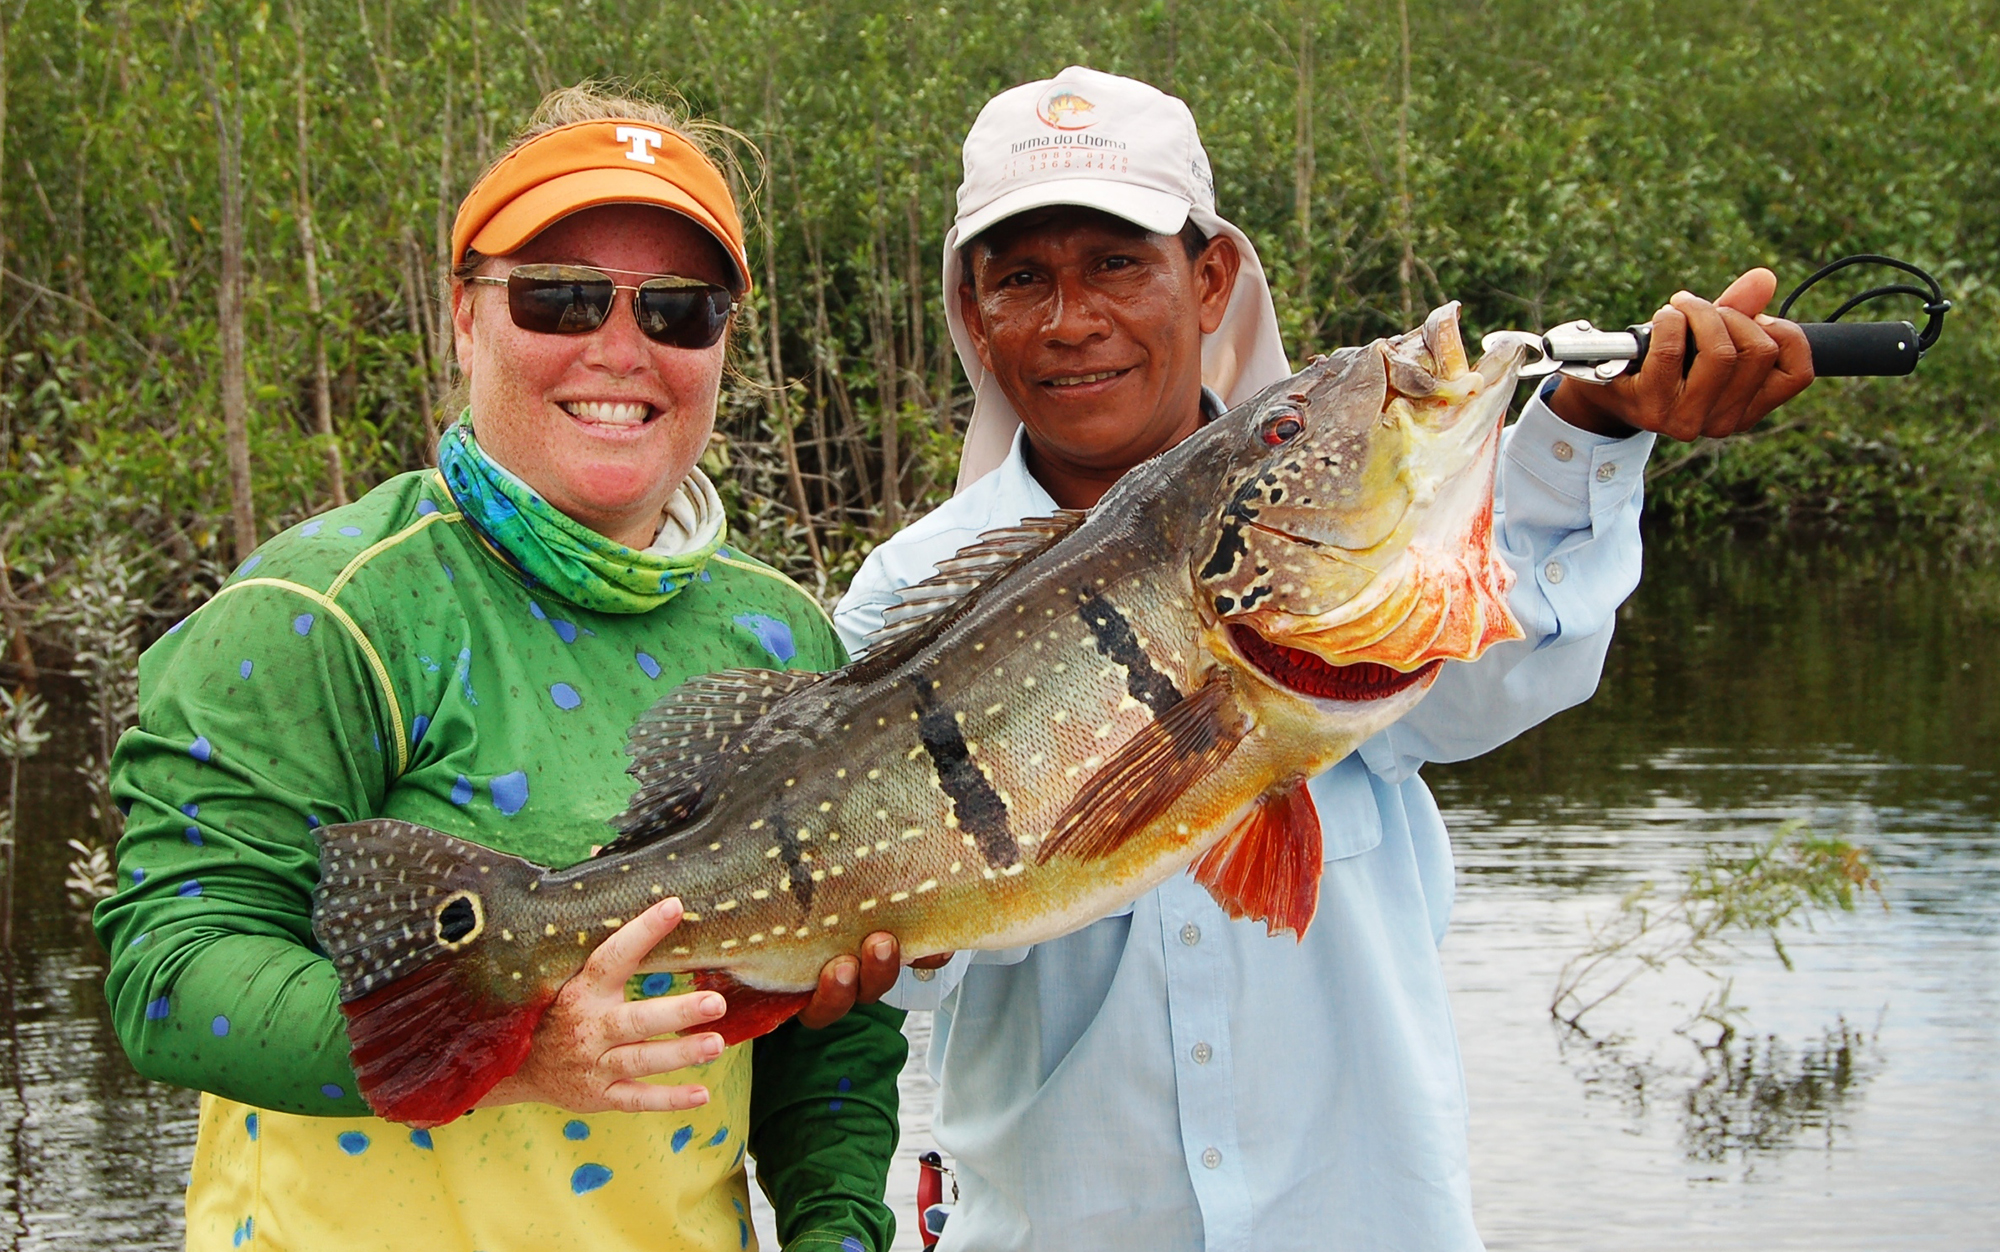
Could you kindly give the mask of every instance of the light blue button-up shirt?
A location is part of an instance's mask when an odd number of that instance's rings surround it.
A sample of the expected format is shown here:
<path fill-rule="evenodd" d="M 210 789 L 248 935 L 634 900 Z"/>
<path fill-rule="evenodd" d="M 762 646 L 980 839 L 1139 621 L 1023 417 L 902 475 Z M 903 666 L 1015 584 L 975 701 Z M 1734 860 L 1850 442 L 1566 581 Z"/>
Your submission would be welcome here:
<path fill-rule="evenodd" d="M 1453 864 L 1446 831 L 1418 767 L 1480 754 L 1592 694 L 1612 635 L 1615 611 L 1639 580 L 1641 484 L 1653 436 L 1607 439 L 1566 425 L 1535 397 L 1506 436 L 1497 485 L 1495 540 L 1517 576 L 1510 603 L 1526 634 L 1469 664 L 1449 664 L 1416 710 L 1309 784 L 1324 827 L 1324 869 L 1317 915 L 1305 938 L 1267 937 L 1263 923 L 1232 921 L 1189 876 L 1172 879 L 1122 912 L 1055 941 L 1013 951 L 962 953 L 928 979 L 906 970 L 889 1000 L 909 1009 L 936 1009 L 930 1065 L 941 1086 L 934 1135 L 954 1159 L 962 1197 L 939 1246 L 952 1251 L 1135 1249 L 1147 1252 L 1260 1252 L 1392 1249 L 1432 1252 L 1481 1248 L 1471 1215 L 1464 1082 L 1438 952 L 1453 900 Z M 871 553 L 834 619 L 850 647 L 858 650 L 899 592 L 981 533 L 1058 507 L 1025 466 L 1020 435 L 1004 465 Z"/>

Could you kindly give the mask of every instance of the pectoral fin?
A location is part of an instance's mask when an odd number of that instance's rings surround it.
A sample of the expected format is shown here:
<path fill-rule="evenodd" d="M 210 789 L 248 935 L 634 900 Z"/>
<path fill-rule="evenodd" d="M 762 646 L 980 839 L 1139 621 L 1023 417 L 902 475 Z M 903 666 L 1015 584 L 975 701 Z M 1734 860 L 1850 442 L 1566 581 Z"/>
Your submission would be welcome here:
<path fill-rule="evenodd" d="M 1196 861 L 1191 872 L 1230 917 L 1264 921 L 1271 936 L 1287 931 L 1302 939 L 1316 911 L 1323 858 L 1320 820 L 1304 779 L 1283 790 L 1265 793 L 1238 826 Z"/>
<path fill-rule="evenodd" d="M 1107 856 L 1165 812 L 1189 787 L 1224 762 L 1248 728 L 1223 671 L 1218 670 L 1205 684 L 1132 736 L 1092 777 L 1053 824 L 1038 853 L 1042 864 L 1060 854 L 1091 860 Z"/>

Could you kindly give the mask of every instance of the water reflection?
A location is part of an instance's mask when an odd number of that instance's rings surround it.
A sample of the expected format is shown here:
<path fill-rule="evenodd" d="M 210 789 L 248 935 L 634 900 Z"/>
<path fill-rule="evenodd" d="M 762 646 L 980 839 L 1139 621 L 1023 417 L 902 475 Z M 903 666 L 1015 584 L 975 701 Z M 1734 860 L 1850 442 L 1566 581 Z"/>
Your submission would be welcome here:
<path fill-rule="evenodd" d="M 1848 1132 L 1847 1113 L 1882 1067 L 1878 1031 L 1864 1032 L 1839 1018 L 1798 1049 L 1775 1034 L 1745 1034 L 1732 1025 L 1707 1033 L 1685 1028 L 1665 1059 L 1656 1053 L 1636 1054 L 1633 1035 L 1597 1037 L 1581 1027 L 1552 1022 L 1559 1056 L 1581 1085 L 1586 1099 L 1610 1103 L 1637 1126 L 1659 1105 L 1673 1110 L 1679 1119 L 1679 1142 L 1686 1161 L 1698 1164 L 1739 1164 L 1743 1181 L 1751 1180 L 1760 1161 L 1801 1145 L 1831 1152 L 1839 1136 Z"/>
<path fill-rule="evenodd" d="M 1601 694 L 1533 735 L 1477 761 L 1425 771 L 1445 808 L 1461 872 L 1452 933 L 1444 947 L 1471 1099 L 1475 1208 L 1492 1249 L 1845 1247 L 2000 1247 L 2000 1193 L 1989 1181 L 2000 1151 L 2000 900 L 2000 574 L 1894 554 L 1723 544 L 1702 554 L 1655 546 L 1642 592 L 1624 611 Z M 102 956 L 64 899 L 65 838 L 86 831 L 85 803 L 67 764 L 81 749 L 81 715 L 72 701 L 53 720 L 60 739 L 25 771 L 17 1004 L 0 1055 L 0 1178 L 7 1207 L 0 1224 L 21 1247 L 177 1248 L 195 1097 L 138 1079 L 118 1052 L 100 995 Z M 1648 980 L 1591 1016 L 1594 1039 L 1564 1037 L 1546 1014 L 1557 972 L 1637 881 L 1673 884 L 1709 843 L 1758 844 L 1789 818 L 1871 845 L 1880 860 L 1892 911 L 1866 908 L 1786 937 L 1799 971 L 1750 949 L 1726 971 L 1742 1011 L 1731 1033 L 1687 1027 L 1716 985 L 1697 974 Z M 929 1080 L 915 1069 L 905 1075 L 906 1131 L 893 1189 L 906 1246 L 913 1247 L 914 1153 L 928 1144 Z"/>
<path fill-rule="evenodd" d="M 1461 871 L 1453 932 L 1445 947 L 1471 1092 L 1475 1207 L 1492 1248 L 1764 1248 L 1990 1247 L 2000 1245 L 2000 1197 L 1988 1182 L 2000 1139 L 1989 1115 L 2000 1094 L 1990 1060 L 2000 1046 L 2000 655 L 2000 575 L 1910 555 L 1729 545 L 1702 554 L 1655 547 L 1641 594 L 1626 608 L 1598 698 L 1481 761 L 1426 771 L 1446 810 Z M 1692 970 L 1649 976 L 1591 1015 L 1591 1036 L 1565 1033 L 1545 1011 L 1558 972 L 1632 888 L 1649 879 L 1670 893 L 1707 846 L 1752 847 L 1790 819 L 1866 844 L 1877 854 L 1891 910 L 1866 907 L 1785 934 L 1796 973 L 1751 942 L 1722 969 L 1739 1012 L 1700 1016 L 1718 984 Z"/>
<path fill-rule="evenodd" d="M 1843 1116 L 1850 1101 L 1857 1099 L 1880 1067 L 1876 1034 L 1863 1034 L 1842 1019 L 1796 1053 L 1776 1036 L 1725 1036 L 1701 1047 L 1704 1069 L 1684 1099 L 1682 1143 L 1689 1160 L 1716 1163 L 1741 1160 L 1747 1178 L 1754 1158 L 1794 1146 L 1808 1132 L 1816 1132 L 1816 1146 L 1831 1152 L 1838 1132 L 1846 1130 Z"/>

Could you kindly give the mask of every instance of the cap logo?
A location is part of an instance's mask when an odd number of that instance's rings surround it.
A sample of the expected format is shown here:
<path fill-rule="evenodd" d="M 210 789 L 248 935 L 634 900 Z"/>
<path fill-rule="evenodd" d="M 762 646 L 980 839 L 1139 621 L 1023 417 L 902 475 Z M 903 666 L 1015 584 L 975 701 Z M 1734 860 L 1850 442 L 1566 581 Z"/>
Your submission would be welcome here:
<path fill-rule="evenodd" d="M 1046 125 L 1059 130 L 1070 131 L 1086 129 L 1096 123 L 1094 104 L 1072 90 L 1058 87 L 1044 93 L 1037 106 L 1037 114 Z"/>
<path fill-rule="evenodd" d="M 617 143 L 630 143 L 632 147 L 624 154 L 627 160 L 651 165 L 657 162 L 651 151 L 660 148 L 664 137 L 657 131 L 640 127 L 620 125 L 615 128 L 615 138 Z"/>

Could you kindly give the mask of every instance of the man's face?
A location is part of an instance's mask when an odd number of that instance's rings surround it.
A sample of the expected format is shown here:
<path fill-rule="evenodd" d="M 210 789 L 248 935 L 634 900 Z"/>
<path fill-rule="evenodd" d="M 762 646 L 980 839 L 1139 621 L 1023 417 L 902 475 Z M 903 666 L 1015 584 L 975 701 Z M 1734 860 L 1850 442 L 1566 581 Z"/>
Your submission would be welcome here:
<path fill-rule="evenodd" d="M 1238 266 L 1237 251 L 1227 238 L 1211 239 L 1200 257 L 1191 260 L 1180 237 L 1153 234 L 1111 215 L 1083 208 L 1057 207 L 1013 217 L 984 233 L 970 248 L 970 270 L 958 293 L 961 313 L 982 365 L 993 374 L 1026 426 L 1037 455 L 1070 472 L 1113 477 L 1178 442 L 1198 426 L 1202 335 L 1218 327 Z"/>

